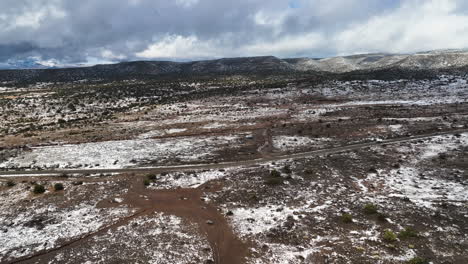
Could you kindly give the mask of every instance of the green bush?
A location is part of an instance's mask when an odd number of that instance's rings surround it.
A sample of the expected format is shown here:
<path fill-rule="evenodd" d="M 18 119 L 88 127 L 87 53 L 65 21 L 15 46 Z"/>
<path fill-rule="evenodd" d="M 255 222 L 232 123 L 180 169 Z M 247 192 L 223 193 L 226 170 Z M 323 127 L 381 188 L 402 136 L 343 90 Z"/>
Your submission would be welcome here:
<path fill-rule="evenodd" d="M 42 185 L 36 184 L 35 186 L 34 184 L 33 193 L 36 194 L 41 194 L 45 192 L 45 187 Z"/>
<path fill-rule="evenodd" d="M 54 184 L 54 189 L 55 191 L 59 191 L 64 190 L 64 187 L 62 183 L 58 183 Z"/>
<path fill-rule="evenodd" d="M 270 185 L 279 185 L 283 183 L 283 178 L 279 177 L 270 177 L 265 180 L 265 184 Z"/>
<path fill-rule="evenodd" d="M 347 213 L 343 213 L 345 214 L 342 214 L 341 218 L 344 223 L 351 223 L 353 222 L 353 218 L 351 214 Z"/>
<path fill-rule="evenodd" d="M 272 170 L 270 173 L 270 174 L 265 180 L 265 184 L 270 185 L 278 185 L 282 184 L 284 180 L 281 176 L 281 174 L 280 172 L 276 170 Z"/>
<path fill-rule="evenodd" d="M 404 239 L 418 237 L 418 233 L 414 228 L 408 227 L 403 230 L 404 231 L 399 232 L 398 236 L 400 239 Z"/>
<path fill-rule="evenodd" d="M 377 206 L 373 204 L 369 204 L 371 203 L 367 204 L 363 207 L 364 213 L 369 214 L 375 214 L 379 211 L 377 211 Z"/>
<path fill-rule="evenodd" d="M 397 240 L 397 236 L 392 230 L 386 229 L 388 230 L 385 230 L 382 236 L 383 240 L 386 242 L 395 242 Z"/>
<path fill-rule="evenodd" d="M 156 175 L 154 174 L 149 174 L 146 176 L 148 180 L 153 181 L 157 179 Z"/>
<path fill-rule="evenodd" d="M 277 178 L 281 177 L 281 173 L 280 172 L 276 170 L 272 170 L 270 173 L 270 176 L 276 178 Z"/>
<path fill-rule="evenodd" d="M 285 165 L 283 168 L 283 172 L 287 174 L 291 174 L 292 172 L 291 167 L 290 169 L 290 165 Z"/>
<path fill-rule="evenodd" d="M 10 180 L 8 180 L 6 184 L 7 187 L 12 187 L 16 185 L 16 183 L 14 181 Z"/>
<path fill-rule="evenodd" d="M 144 186 L 149 186 L 151 183 L 151 181 L 147 179 L 146 178 L 143 182 Z"/>
<path fill-rule="evenodd" d="M 406 264 L 427 264 L 430 262 L 427 260 L 419 257 L 415 257 L 411 259 L 406 262 Z"/>

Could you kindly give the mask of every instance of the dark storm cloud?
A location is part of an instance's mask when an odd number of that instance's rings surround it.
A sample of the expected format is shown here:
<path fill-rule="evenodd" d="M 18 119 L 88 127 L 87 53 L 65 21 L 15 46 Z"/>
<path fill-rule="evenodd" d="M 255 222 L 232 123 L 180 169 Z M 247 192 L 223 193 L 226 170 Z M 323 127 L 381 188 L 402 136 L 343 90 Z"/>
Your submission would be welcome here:
<path fill-rule="evenodd" d="M 17 0 L 0 3 L 0 24 L 4 29 L 0 29 L 1 41 L 4 57 L 8 54 L 12 57 L 25 55 L 25 46 L 48 50 L 46 56 L 53 56 L 54 50 L 58 59 L 91 56 L 98 56 L 102 49 L 108 49 L 116 53 L 122 53 L 131 57 L 135 51 L 140 51 L 158 38 L 166 34 L 189 35 L 195 34 L 201 38 L 213 38 L 221 32 L 231 32 L 235 33 L 248 32 L 250 25 L 249 17 L 260 4 L 249 1 L 236 3 L 229 1 L 202 1 L 198 3 L 189 1 L 126 1 L 122 0 L 42 1 L 25 1 Z M 74 52 L 80 56 L 73 55 Z"/>
<path fill-rule="evenodd" d="M 8 44 L 9 45 L 0 44 L 0 61 L 2 60 L 6 60 L 10 58 L 12 54 L 22 55 L 22 56 L 26 55 L 30 55 L 33 52 L 39 48 L 35 46 L 31 43 L 22 42 L 24 43 Z"/>
<path fill-rule="evenodd" d="M 297 55 L 314 56 L 369 50 L 397 51 L 412 48 L 421 41 L 417 32 L 396 41 L 397 48 L 385 48 L 385 39 L 403 34 L 406 29 L 398 20 L 412 9 L 423 17 L 429 14 L 445 19 L 453 13 L 463 16 L 463 1 L 419 0 L 400 1 L 380 0 L 243 0 L 232 1 L 210 0 L 51 0 L 1 0 L 0 5 L 0 61 L 33 56 L 46 60 L 53 59 L 63 62 L 83 62 L 90 58 L 111 61 L 142 58 L 167 58 L 188 59 L 206 57 L 264 55 L 289 56 Z M 381 28 L 373 28 L 374 23 L 381 23 Z M 380 39 L 371 37 L 382 33 Z M 410 39 L 413 34 L 417 36 L 415 40 Z M 363 41 L 362 34 L 369 36 Z M 369 28 L 377 32 L 367 32 Z M 433 14 L 435 9 L 440 14 Z"/>

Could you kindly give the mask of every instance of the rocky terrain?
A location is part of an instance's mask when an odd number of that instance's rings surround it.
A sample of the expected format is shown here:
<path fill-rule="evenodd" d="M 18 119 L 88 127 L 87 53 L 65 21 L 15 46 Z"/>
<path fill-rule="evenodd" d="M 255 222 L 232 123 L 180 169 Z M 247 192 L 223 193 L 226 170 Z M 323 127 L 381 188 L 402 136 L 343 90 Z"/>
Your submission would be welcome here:
<path fill-rule="evenodd" d="M 135 62 L 72 69 L 0 71 L 0 263 L 250 263 L 254 264 L 337 263 L 468 263 L 468 79 L 461 51 L 408 55 L 369 55 L 316 60 L 260 57 L 184 63 L 164 62 Z"/>

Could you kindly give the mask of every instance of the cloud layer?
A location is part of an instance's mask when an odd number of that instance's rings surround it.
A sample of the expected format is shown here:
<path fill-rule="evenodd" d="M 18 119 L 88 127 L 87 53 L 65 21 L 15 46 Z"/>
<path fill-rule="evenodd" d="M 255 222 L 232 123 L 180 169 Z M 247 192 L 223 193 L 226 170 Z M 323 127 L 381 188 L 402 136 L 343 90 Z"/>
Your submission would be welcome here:
<path fill-rule="evenodd" d="M 229 1 L 219 0 L 79 0 L 1 0 L 0 5 L 0 62 L 31 57 L 68 63 L 92 61 L 113 61 L 143 59 L 170 59 L 183 60 L 239 56 L 272 55 L 283 57 L 295 57 L 302 56 L 317 57 L 372 52 L 395 52 L 399 53 L 448 48 L 466 48 L 468 44 L 468 4 L 461 0 L 246 0 Z"/>

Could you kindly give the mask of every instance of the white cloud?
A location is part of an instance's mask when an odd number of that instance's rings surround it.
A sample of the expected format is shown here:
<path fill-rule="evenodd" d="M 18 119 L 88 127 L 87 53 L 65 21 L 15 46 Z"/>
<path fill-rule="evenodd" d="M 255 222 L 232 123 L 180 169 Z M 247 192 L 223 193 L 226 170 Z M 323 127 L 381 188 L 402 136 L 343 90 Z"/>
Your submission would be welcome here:
<path fill-rule="evenodd" d="M 126 56 L 121 54 L 113 54 L 115 53 L 110 50 L 106 49 L 101 52 L 101 56 L 105 59 L 114 60 L 122 60 L 126 58 Z"/>
<path fill-rule="evenodd" d="M 177 5 L 187 8 L 192 6 L 198 3 L 198 0 L 177 0 L 175 1 Z"/>
<path fill-rule="evenodd" d="M 284 31 L 284 27 L 283 26 L 286 20 L 292 13 L 293 12 L 289 9 L 285 9 L 287 10 L 282 10 L 278 12 L 266 12 L 265 10 L 261 10 L 255 13 L 253 20 L 256 25 L 263 28 L 270 29 L 272 30 L 272 34 L 273 36 L 277 36 L 283 32 Z"/>
<path fill-rule="evenodd" d="M 317 49 L 323 46 L 325 42 L 324 38 L 321 34 L 315 33 L 310 33 L 298 36 L 294 35 L 282 37 L 272 41 L 265 41 L 261 40 L 249 43 L 229 49 L 225 48 L 225 43 L 229 43 L 229 36 L 223 39 L 209 40 L 203 41 L 194 36 L 185 37 L 181 36 L 167 36 L 161 40 L 151 45 L 145 50 L 136 54 L 139 57 L 150 59 L 161 58 L 173 58 L 177 59 L 192 58 L 234 57 L 239 56 L 256 56 L 281 54 L 293 56 L 301 51 Z"/>
<path fill-rule="evenodd" d="M 347 29 L 339 33 L 331 40 L 334 44 L 338 53 L 348 53 L 382 51 L 402 53 L 426 50 L 452 48 L 464 48 L 468 46 L 468 16 L 456 12 L 459 1 L 451 0 L 433 0 L 429 1 L 413 0 L 406 3 L 397 9 L 382 16 L 373 17 L 364 23 L 350 25 Z"/>
<path fill-rule="evenodd" d="M 19 16 L 15 17 L 15 18 L 10 25 L 10 27 L 14 28 L 15 27 L 30 27 L 35 28 L 37 29 L 40 25 L 40 21 L 45 17 L 46 13 L 43 9 L 38 11 L 25 13 Z"/>
<path fill-rule="evenodd" d="M 217 43 L 209 41 L 201 41 L 195 36 L 190 36 L 186 37 L 178 35 L 170 35 L 165 37 L 159 41 L 151 45 L 145 50 L 136 54 L 136 56 L 144 58 L 173 58 L 177 59 L 192 58 L 208 58 L 220 56 L 223 53 L 218 53 L 217 49 L 221 49 L 220 48 Z"/>
<path fill-rule="evenodd" d="M 17 15 L 14 15 L 6 13 L 0 13 L 0 24 L 4 28 L 0 28 L 0 31 L 14 30 L 22 27 L 26 27 L 34 29 L 38 29 L 41 25 L 41 23 L 47 19 L 58 19 L 66 17 L 66 12 L 60 8 L 56 5 L 57 1 L 53 0 L 48 4 L 37 6 L 31 6 L 27 9 Z"/>
<path fill-rule="evenodd" d="M 325 46 L 326 40 L 322 34 L 313 32 L 307 34 L 293 35 L 281 37 L 274 41 L 264 41 L 247 45 L 241 48 L 241 53 L 249 54 L 254 55 L 270 55 L 281 54 L 284 56 L 293 56 L 296 54 L 303 54 L 304 52 L 316 50 Z"/>

